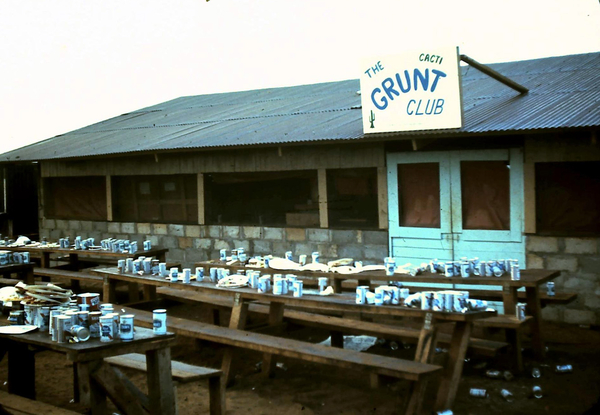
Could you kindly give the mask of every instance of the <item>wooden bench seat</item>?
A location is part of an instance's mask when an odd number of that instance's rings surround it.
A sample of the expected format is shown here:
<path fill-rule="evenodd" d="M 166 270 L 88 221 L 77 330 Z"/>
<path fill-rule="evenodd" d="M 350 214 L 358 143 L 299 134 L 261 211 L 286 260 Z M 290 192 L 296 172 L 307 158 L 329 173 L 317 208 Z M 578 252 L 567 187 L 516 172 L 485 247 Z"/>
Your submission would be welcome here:
<path fill-rule="evenodd" d="M 34 267 L 34 277 L 42 277 L 43 280 L 50 278 L 68 280 L 73 291 L 77 293 L 81 291 L 80 285 L 80 281 L 103 283 L 103 277 L 80 271 L 74 271 L 52 268 L 48 268 Z"/>
<path fill-rule="evenodd" d="M 4 409 L 4 413 L 15 415 L 81 415 L 80 413 L 58 407 L 39 401 L 29 399 L 3 391 L 0 391 L 0 411 Z"/>
<path fill-rule="evenodd" d="M 18 283 L 23 281 L 21 279 L 7 278 L 0 278 L 0 286 L 4 287 L 5 286 L 14 286 Z"/>
<path fill-rule="evenodd" d="M 222 371 L 218 369 L 196 366 L 177 361 L 172 360 L 171 363 L 172 376 L 177 382 L 186 383 L 197 380 L 204 379 L 208 379 L 210 415 L 225 415 L 225 394 L 222 385 Z M 145 354 L 136 353 L 128 354 L 110 357 L 103 360 L 112 365 L 136 370 L 146 372 L 147 367 Z"/>
<path fill-rule="evenodd" d="M 382 375 L 411 381 L 410 395 L 404 413 L 411 414 L 420 413 L 426 383 L 434 376 L 440 375 L 443 367 L 435 365 L 336 348 L 295 340 L 217 326 L 200 322 L 169 316 L 167 322 L 168 331 L 184 336 L 268 354 L 277 355 L 317 363 L 336 366 L 348 369 L 364 371 L 374 375 Z M 135 314 L 136 324 L 147 327 L 152 327 L 152 313 L 147 311 L 130 309 L 131 313 Z"/>
<path fill-rule="evenodd" d="M 338 347 L 343 345 L 342 334 L 359 335 L 368 335 L 402 342 L 415 343 L 419 340 L 420 329 L 405 327 L 400 327 L 387 324 L 376 323 L 294 310 L 286 308 L 283 315 L 284 320 L 303 326 L 316 327 L 330 330 L 331 334 L 332 345 Z M 187 291 L 166 287 L 159 287 L 156 292 L 165 298 L 177 301 L 192 302 L 201 302 L 222 309 L 232 309 L 233 299 L 211 296 L 206 294 Z M 469 344 L 469 351 L 483 356 L 493 357 L 508 348 L 509 343 L 475 338 L 471 338 Z M 269 315 L 269 306 L 252 302 L 249 306 L 249 312 Z M 438 333 L 438 343 L 445 346 L 450 344 L 451 336 L 445 333 Z"/>

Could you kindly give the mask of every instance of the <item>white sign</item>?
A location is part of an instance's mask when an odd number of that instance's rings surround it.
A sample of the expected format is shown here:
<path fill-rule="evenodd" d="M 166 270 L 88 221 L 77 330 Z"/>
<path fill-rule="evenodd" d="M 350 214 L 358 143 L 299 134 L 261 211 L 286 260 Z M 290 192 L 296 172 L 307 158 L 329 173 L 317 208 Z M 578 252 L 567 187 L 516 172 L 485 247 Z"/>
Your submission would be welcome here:
<path fill-rule="evenodd" d="M 364 134 L 373 133 L 459 128 L 462 126 L 462 110 L 460 88 L 458 48 L 448 47 L 437 49 L 408 52 L 397 55 L 363 60 L 362 65 L 363 72 L 360 79 L 363 123 Z"/>

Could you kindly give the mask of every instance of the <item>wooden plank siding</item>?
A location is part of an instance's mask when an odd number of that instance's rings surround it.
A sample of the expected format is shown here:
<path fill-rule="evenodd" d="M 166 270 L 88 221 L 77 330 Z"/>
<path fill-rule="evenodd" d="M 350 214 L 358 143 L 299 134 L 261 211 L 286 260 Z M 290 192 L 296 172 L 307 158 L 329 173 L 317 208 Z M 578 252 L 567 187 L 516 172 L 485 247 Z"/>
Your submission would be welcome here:
<path fill-rule="evenodd" d="M 235 150 L 217 150 L 191 153 L 187 151 L 137 156 L 119 156 L 100 159 L 95 158 L 74 160 L 50 160 L 41 162 L 41 177 L 95 176 L 181 174 L 280 171 L 372 167 L 385 167 L 385 154 L 383 144 L 374 142 L 373 144 L 356 144 L 282 147 L 281 153 L 276 147 L 270 148 Z"/>

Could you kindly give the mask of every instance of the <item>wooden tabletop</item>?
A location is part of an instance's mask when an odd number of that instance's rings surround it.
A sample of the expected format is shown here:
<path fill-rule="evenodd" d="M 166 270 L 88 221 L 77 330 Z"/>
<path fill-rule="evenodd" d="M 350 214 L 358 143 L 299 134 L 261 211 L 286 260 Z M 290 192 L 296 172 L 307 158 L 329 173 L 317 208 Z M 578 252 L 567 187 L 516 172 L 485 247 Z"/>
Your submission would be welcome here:
<path fill-rule="evenodd" d="M 416 283 L 454 284 L 471 285 L 492 285 L 508 287 L 533 287 L 538 286 L 555 278 L 560 275 L 560 271 L 555 270 L 533 269 L 525 269 L 521 270 L 521 280 L 512 280 L 509 273 L 506 273 L 500 277 L 491 277 L 471 276 L 467 278 L 459 277 L 446 277 L 442 274 L 438 273 L 433 274 L 429 272 L 425 272 L 415 276 L 407 274 L 395 274 L 391 276 L 386 275 L 385 271 L 376 271 L 364 272 L 353 274 L 343 274 L 332 272 L 323 272 L 288 270 L 290 271 L 267 268 L 245 267 L 246 266 L 236 264 L 228 265 L 224 262 L 217 260 L 198 262 L 196 266 L 207 267 L 224 267 L 238 269 L 259 270 L 263 273 L 275 274 L 273 273 L 294 274 L 299 276 L 326 277 L 336 279 L 349 279 L 379 281 L 392 281 Z"/>
<path fill-rule="evenodd" d="M 35 264 L 31 263 L 23 264 L 16 264 L 12 264 L 0 265 L 0 274 L 5 273 L 12 272 L 16 273 L 18 272 L 27 271 L 34 268 Z"/>
<path fill-rule="evenodd" d="M 275 295 L 271 293 L 259 293 L 256 289 L 246 288 L 221 288 L 210 282 L 200 282 L 192 281 L 189 285 L 181 282 L 171 282 L 167 279 L 151 275 L 140 275 L 128 273 L 121 273 L 115 268 L 98 268 L 91 271 L 96 274 L 116 280 L 158 286 L 167 286 L 173 288 L 211 293 L 217 295 L 242 298 L 251 300 L 264 301 L 272 303 L 284 303 L 288 305 L 308 307 L 331 310 L 354 312 L 360 311 L 389 316 L 406 316 L 421 317 L 430 312 L 434 319 L 449 321 L 471 321 L 476 319 L 488 317 L 495 314 L 482 311 L 471 311 L 463 313 L 453 312 L 440 312 L 406 307 L 398 305 L 385 305 L 379 306 L 355 303 L 355 293 L 343 293 L 326 296 L 314 295 L 304 295 L 300 297 L 293 297 L 292 293 L 285 295 Z"/>
<path fill-rule="evenodd" d="M 144 256 L 148 257 L 161 255 L 168 252 L 168 248 L 152 248 L 149 250 L 139 250 L 134 254 L 119 252 L 112 252 L 111 250 L 97 249 L 81 249 L 67 248 L 53 247 L 38 245 L 32 246 L 27 245 L 23 246 L 0 246 L 0 250 L 4 250 L 18 252 L 43 253 L 52 253 L 68 255 L 71 254 L 75 254 L 83 256 L 102 256 L 114 258 L 124 258 Z"/>
<path fill-rule="evenodd" d="M 136 326 L 135 331 L 134 340 L 126 342 L 116 339 L 111 342 L 102 342 L 98 339 L 89 339 L 88 341 L 76 343 L 60 343 L 52 341 L 51 337 L 48 333 L 37 330 L 28 333 L 16 335 L 14 334 L 0 334 L 0 341 L 7 340 L 38 346 L 65 354 L 70 361 L 77 362 L 93 360 L 134 352 L 139 353 L 148 350 L 153 350 L 171 346 L 176 334 L 170 333 L 163 335 L 155 335 L 152 330 Z"/>

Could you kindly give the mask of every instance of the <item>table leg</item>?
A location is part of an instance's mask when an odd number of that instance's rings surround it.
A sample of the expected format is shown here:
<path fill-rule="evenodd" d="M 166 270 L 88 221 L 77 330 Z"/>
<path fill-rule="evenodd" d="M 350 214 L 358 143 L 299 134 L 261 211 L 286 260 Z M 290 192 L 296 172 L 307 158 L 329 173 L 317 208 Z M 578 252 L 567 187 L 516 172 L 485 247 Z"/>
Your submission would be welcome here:
<path fill-rule="evenodd" d="M 531 336 L 532 346 L 535 358 L 539 360 L 543 359 L 545 356 L 545 348 L 541 332 L 542 328 L 542 322 L 541 307 L 538 287 L 526 287 L 527 310 L 533 318 L 531 325 Z"/>
<path fill-rule="evenodd" d="M 76 363 L 77 367 L 77 371 L 79 395 L 80 402 L 85 406 L 90 408 L 93 415 L 103 415 L 108 413 L 107 406 L 107 397 L 106 393 L 98 383 L 92 379 L 91 373 L 96 370 L 101 361 L 92 361 L 90 362 L 82 362 Z"/>
<path fill-rule="evenodd" d="M 70 269 L 74 271 L 78 271 L 79 269 L 79 265 L 78 254 L 71 253 L 70 255 L 69 253 L 69 263 Z"/>
<path fill-rule="evenodd" d="M 139 284 L 134 282 L 129 282 L 128 285 L 129 302 L 138 302 L 140 301 L 139 288 Z"/>
<path fill-rule="evenodd" d="M 8 392 L 14 394 L 31 399 L 35 399 L 35 357 L 34 352 L 30 350 L 28 346 L 16 343 L 8 342 Z"/>
<path fill-rule="evenodd" d="M 423 326 L 420 333 L 416 350 L 415 361 L 423 363 L 430 363 L 435 350 L 437 339 L 437 325 L 433 324 L 433 316 L 431 313 L 427 313 L 425 317 Z"/>
<path fill-rule="evenodd" d="M 41 268 L 50 268 L 50 253 L 48 252 L 42 252 L 41 255 L 41 260 L 40 264 Z"/>
<path fill-rule="evenodd" d="M 156 290 L 156 286 L 150 285 L 144 285 L 143 288 L 143 292 L 144 300 L 147 301 L 155 301 L 157 298 Z"/>
<path fill-rule="evenodd" d="M 237 294 L 234 299 L 234 303 L 231 314 L 229 328 L 241 330 L 245 329 L 249 304 L 241 298 L 241 294 Z M 224 353 L 222 364 L 223 379 L 223 385 L 226 386 L 231 383 L 230 374 L 232 368 L 233 358 L 233 348 L 227 348 Z"/>
<path fill-rule="evenodd" d="M 170 347 L 154 350 L 146 351 L 147 365 L 147 372 L 148 394 L 150 401 L 150 413 L 158 415 L 176 415 L 177 411 L 174 389 L 172 378 Z"/>
<path fill-rule="evenodd" d="M 503 287 L 503 296 L 504 314 L 515 314 L 515 308 L 518 302 L 518 287 Z"/>
<path fill-rule="evenodd" d="M 22 272 L 21 278 L 24 283 L 28 285 L 32 285 L 35 284 L 34 277 L 33 268 L 28 268 L 26 271 Z"/>
<path fill-rule="evenodd" d="M 268 321 L 269 326 L 272 326 L 281 324 L 283 320 L 283 316 L 284 304 L 277 302 L 271 302 L 270 305 Z M 267 377 L 272 377 L 274 374 L 276 363 L 274 359 L 272 354 L 264 353 L 263 356 L 262 374 Z"/>
<path fill-rule="evenodd" d="M 108 276 L 104 276 L 103 285 L 103 294 L 102 301 L 106 303 L 116 303 L 116 287 L 118 280 L 112 279 L 111 280 Z"/>
<path fill-rule="evenodd" d="M 442 377 L 436 399 L 435 410 L 439 411 L 451 408 L 455 398 L 461 376 L 464 363 L 465 354 L 467 349 L 472 328 L 472 322 L 456 322 L 454 330 L 452 335 L 448 353 L 448 361 L 443 370 Z"/>
<path fill-rule="evenodd" d="M 342 292 L 342 284 L 343 280 L 342 279 L 334 278 L 333 280 L 333 284 L 334 292 L 337 294 L 341 294 Z"/>

